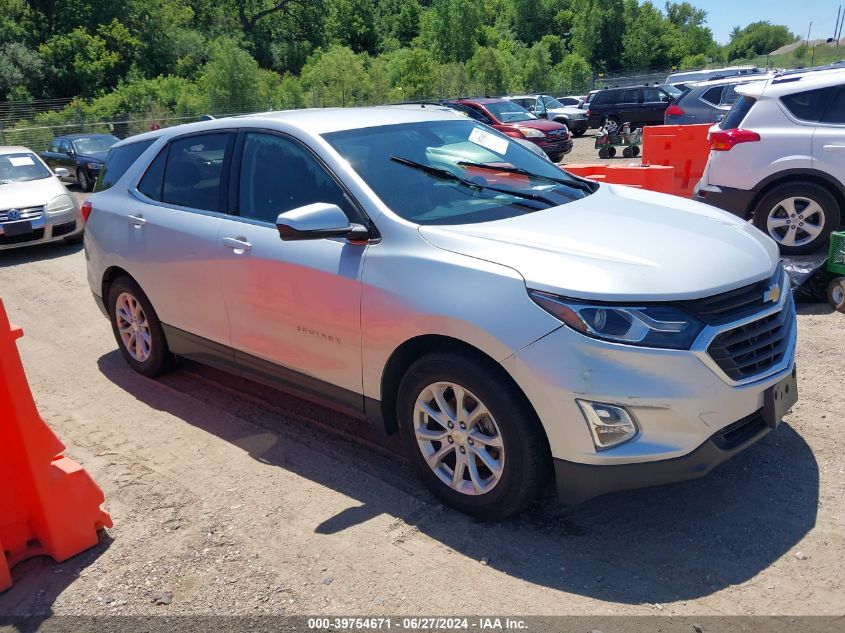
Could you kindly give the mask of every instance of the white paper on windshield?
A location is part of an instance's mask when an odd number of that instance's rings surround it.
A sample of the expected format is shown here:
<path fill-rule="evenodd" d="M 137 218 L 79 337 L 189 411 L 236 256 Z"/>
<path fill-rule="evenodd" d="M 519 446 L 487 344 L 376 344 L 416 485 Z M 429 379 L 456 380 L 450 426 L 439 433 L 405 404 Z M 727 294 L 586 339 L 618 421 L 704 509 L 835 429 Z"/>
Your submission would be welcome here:
<path fill-rule="evenodd" d="M 508 147 L 508 141 L 475 126 L 469 136 L 469 141 L 481 146 L 498 154 L 504 155 Z"/>
<path fill-rule="evenodd" d="M 34 160 L 30 157 L 25 156 L 23 157 L 9 157 L 9 162 L 10 160 L 12 166 L 19 167 L 31 165 L 34 165 Z"/>

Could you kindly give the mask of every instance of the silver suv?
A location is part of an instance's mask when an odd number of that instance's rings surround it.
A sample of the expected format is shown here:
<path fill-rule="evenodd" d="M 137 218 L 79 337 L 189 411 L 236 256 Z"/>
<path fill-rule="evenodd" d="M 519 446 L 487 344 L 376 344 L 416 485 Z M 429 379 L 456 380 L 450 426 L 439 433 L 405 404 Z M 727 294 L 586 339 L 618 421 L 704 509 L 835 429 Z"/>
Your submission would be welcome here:
<path fill-rule="evenodd" d="M 85 239 L 89 283 L 131 368 L 150 377 L 170 369 L 178 356 L 200 360 L 278 386 L 401 433 L 410 461 L 432 491 L 453 507 L 492 519 L 517 512 L 537 497 L 553 469 L 561 500 L 574 503 L 607 492 L 699 477 L 772 430 L 795 400 L 794 352 L 796 329 L 793 301 L 772 240 L 733 215 L 689 200 L 577 179 L 493 129 L 439 107 L 430 105 L 272 113 L 179 126 L 126 140 L 112 148 L 98 192 L 93 195 Z"/>

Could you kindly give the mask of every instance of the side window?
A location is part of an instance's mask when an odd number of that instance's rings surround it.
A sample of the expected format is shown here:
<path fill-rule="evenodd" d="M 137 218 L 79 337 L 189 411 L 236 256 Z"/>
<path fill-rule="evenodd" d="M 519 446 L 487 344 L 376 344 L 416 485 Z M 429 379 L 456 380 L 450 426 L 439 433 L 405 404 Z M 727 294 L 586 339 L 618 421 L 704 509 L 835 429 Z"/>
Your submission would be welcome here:
<path fill-rule="evenodd" d="M 161 202 L 196 209 L 212 211 L 221 211 L 221 184 L 230 133 L 224 132 L 190 136 L 174 140 L 170 144 L 161 191 Z"/>
<path fill-rule="evenodd" d="M 151 199 L 158 201 L 162 201 L 163 197 L 162 193 L 165 168 L 169 151 L 169 146 L 165 146 L 148 167 L 146 172 L 139 183 L 137 189 L 146 196 Z"/>
<path fill-rule="evenodd" d="M 821 120 L 826 123 L 845 124 L 845 87 L 840 87 L 837 94 L 832 100 Z"/>
<path fill-rule="evenodd" d="M 54 139 L 51 143 L 47 151 L 51 153 L 57 153 L 60 151 L 59 147 L 60 143 L 58 140 Z"/>
<path fill-rule="evenodd" d="M 723 87 L 719 86 L 715 86 L 707 90 L 701 95 L 701 99 L 709 104 L 713 106 L 720 104 L 723 90 Z"/>
<path fill-rule="evenodd" d="M 667 103 L 671 100 L 668 94 L 657 88 L 644 88 L 644 94 L 643 101 L 646 103 Z"/>
<path fill-rule="evenodd" d="M 793 116 L 801 120 L 812 122 L 818 122 L 821 117 L 829 98 L 832 94 L 833 88 L 824 88 L 796 93 L 781 97 L 781 102 Z"/>
<path fill-rule="evenodd" d="M 611 94 L 608 90 L 604 92 L 599 92 L 595 94 L 589 103 L 595 106 L 602 105 L 606 105 L 612 103 Z"/>
<path fill-rule="evenodd" d="M 534 99 L 514 99 L 513 102 L 522 107 L 528 110 L 533 110 L 534 104 Z"/>
<path fill-rule="evenodd" d="M 469 106 L 464 106 L 464 111 L 472 118 L 479 121 L 492 126 L 492 120 L 485 114 L 479 110 L 473 107 Z"/>
<path fill-rule="evenodd" d="M 103 168 L 96 181 L 95 191 L 103 191 L 113 186 L 123 175 L 145 150 L 151 146 L 155 139 L 139 142 L 110 149 Z"/>
<path fill-rule="evenodd" d="M 737 85 L 728 85 L 730 86 L 725 86 L 721 95 L 718 105 L 723 106 L 730 106 L 734 104 L 739 97 L 739 93 L 736 91 Z"/>
<path fill-rule="evenodd" d="M 72 148 L 71 143 L 66 140 L 61 140 L 59 143 L 59 152 L 64 154 L 68 154 Z"/>
<path fill-rule="evenodd" d="M 241 165 L 238 204 L 239 216 L 275 224 L 278 215 L 286 211 L 317 202 L 336 204 L 350 216 L 355 215 L 342 190 L 314 156 L 294 141 L 273 134 L 250 132 L 245 135 Z"/>
<path fill-rule="evenodd" d="M 632 89 L 628 89 L 622 90 L 618 99 L 617 100 L 618 103 L 638 103 L 638 89 L 634 88 Z"/>

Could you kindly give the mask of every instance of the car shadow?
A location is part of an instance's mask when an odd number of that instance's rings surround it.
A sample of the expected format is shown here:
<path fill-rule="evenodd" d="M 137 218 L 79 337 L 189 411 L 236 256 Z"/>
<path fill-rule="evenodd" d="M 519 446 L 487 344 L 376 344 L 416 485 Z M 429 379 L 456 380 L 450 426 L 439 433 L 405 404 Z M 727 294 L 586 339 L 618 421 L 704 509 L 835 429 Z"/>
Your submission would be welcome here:
<path fill-rule="evenodd" d="M 77 253 L 83 249 L 82 243 L 69 243 L 62 241 L 53 242 L 33 245 L 22 245 L 16 248 L 5 250 L 0 250 L 0 268 L 16 266 L 22 264 L 48 260 L 63 257 Z"/>
<path fill-rule="evenodd" d="M 98 359 L 99 369 L 111 382 L 146 404 L 244 449 L 259 462 L 290 471 L 359 501 L 357 505 L 314 524 L 315 534 L 330 536 L 382 514 L 395 517 L 459 553 L 526 582 L 600 600 L 632 604 L 659 603 L 699 598 L 751 579 L 793 548 L 815 525 L 819 487 L 818 467 L 809 445 L 787 423 L 701 480 L 601 497 L 576 507 L 560 507 L 550 488 L 545 499 L 521 515 L 501 522 L 484 523 L 446 508 L 420 486 L 400 452 L 397 437 L 386 437 L 372 426 L 243 379 L 192 363 L 183 363 L 177 370 L 155 381 L 133 374 L 116 350 Z M 321 460 L 298 457 L 289 444 L 299 441 L 339 462 L 329 470 Z M 269 432 L 271 440 L 255 445 L 256 425 Z"/>

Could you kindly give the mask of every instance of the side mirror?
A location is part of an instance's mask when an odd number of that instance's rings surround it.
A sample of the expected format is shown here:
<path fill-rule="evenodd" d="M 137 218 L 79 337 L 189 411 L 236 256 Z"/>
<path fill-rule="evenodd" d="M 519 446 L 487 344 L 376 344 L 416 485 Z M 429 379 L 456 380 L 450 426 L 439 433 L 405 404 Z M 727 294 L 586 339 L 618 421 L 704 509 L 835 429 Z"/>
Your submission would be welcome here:
<path fill-rule="evenodd" d="M 57 177 L 62 178 L 66 178 L 70 176 L 69 172 L 66 168 L 60 167 L 59 167 L 54 170 L 54 173 Z"/>
<path fill-rule="evenodd" d="M 350 223 L 343 211 L 336 204 L 315 203 L 281 213 L 277 218 L 276 225 L 282 240 L 287 241 L 315 240 L 336 237 L 340 237 L 355 241 L 366 241 L 370 238 L 369 230 L 362 225 Z"/>
<path fill-rule="evenodd" d="M 715 120 L 716 123 L 721 123 L 723 120 L 725 115 L 724 114 L 720 114 L 719 116 L 718 114 Z"/>
<path fill-rule="evenodd" d="M 65 154 L 68 156 L 73 157 L 75 154 L 74 150 L 71 148 L 65 150 Z"/>

